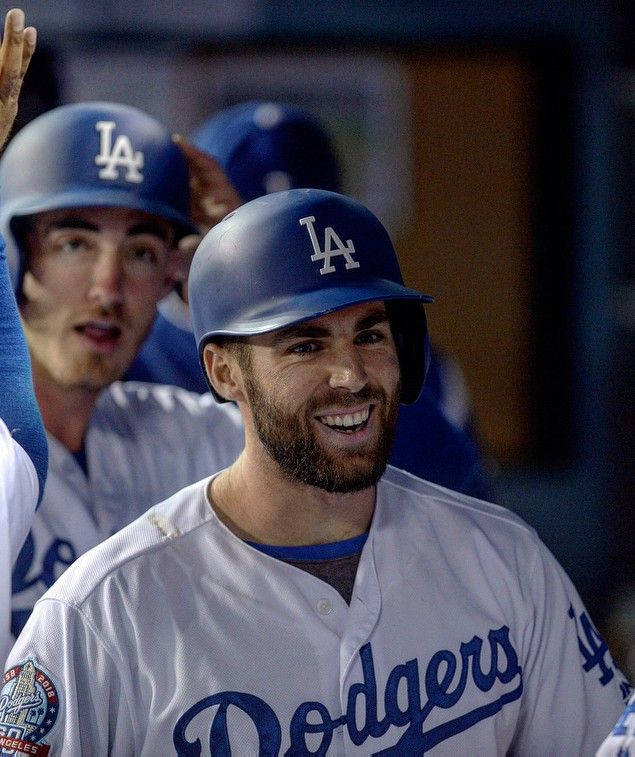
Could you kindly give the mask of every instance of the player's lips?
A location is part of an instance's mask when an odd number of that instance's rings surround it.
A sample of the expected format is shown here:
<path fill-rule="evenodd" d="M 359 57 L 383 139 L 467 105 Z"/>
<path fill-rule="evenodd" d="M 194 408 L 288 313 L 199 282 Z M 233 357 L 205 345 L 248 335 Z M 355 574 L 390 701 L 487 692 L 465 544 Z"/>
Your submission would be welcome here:
<path fill-rule="evenodd" d="M 98 348 L 111 349 L 117 344 L 122 333 L 122 328 L 116 321 L 100 320 L 95 319 L 87 322 L 76 325 L 74 329 L 94 346 Z"/>
<path fill-rule="evenodd" d="M 351 434 L 365 428 L 374 406 L 370 405 L 359 409 L 347 409 L 346 412 L 340 411 L 330 411 L 324 414 L 317 415 L 316 417 L 321 423 L 329 428 L 341 433 Z"/>

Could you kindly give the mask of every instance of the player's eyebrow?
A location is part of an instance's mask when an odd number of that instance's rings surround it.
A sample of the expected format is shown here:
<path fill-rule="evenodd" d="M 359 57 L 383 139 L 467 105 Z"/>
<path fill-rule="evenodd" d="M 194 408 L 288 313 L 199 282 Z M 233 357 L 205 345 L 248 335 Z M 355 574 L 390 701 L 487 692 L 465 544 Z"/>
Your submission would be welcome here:
<path fill-rule="evenodd" d="M 67 216 L 59 220 L 53 222 L 48 225 L 48 230 L 63 230 L 70 229 L 91 231 L 98 232 L 98 226 L 79 217 Z"/>
<path fill-rule="evenodd" d="M 328 329 L 309 323 L 300 323 L 278 330 L 272 334 L 272 343 L 277 343 L 296 338 L 322 338 L 327 337 L 331 334 Z"/>
<path fill-rule="evenodd" d="M 83 230 L 98 233 L 100 230 L 99 225 L 78 216 L 69 215 L 51 223 L 48 227 L 49 230 Z M 171 236 L 168 228 L 154 221 L 143 221 L 126 230 L 127 236 L 151 235 L 156 237 L 165 242 L 169 242 Z"/>
<path fill-rule="evenodd" d="M 356 331 L 361 331 L 369 329 L 384 322 L 390 321 L 384 307 L 382 307 L 358 320 L 355 327 Z"/>
<path fill-rule="evenodd" d="M 324 327 L 310 322 L 295 324 L 277 331 L 272 334 L 272 344 L 276 344 L 290 339 L 303 338 L 325 338 L 331 335 L 331 331 Z M 388 316 L 383 306 L 379 306 L 377 309 L 359 319 L 355 324 L 355 331 L 358 332 L 369 329 L 381 323 L 388 322 Z"/>

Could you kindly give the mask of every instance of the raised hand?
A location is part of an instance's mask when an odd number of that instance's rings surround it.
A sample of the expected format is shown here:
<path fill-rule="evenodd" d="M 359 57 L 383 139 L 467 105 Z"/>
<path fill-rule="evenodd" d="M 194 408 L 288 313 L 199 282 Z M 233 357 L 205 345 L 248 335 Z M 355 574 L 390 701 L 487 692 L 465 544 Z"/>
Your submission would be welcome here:
<path fill-rule="evenodd" d="M 32 27 L 24 27 L 25 19 L 24 12 L 17 7 L 8 11 L 5 18 L 4 33 L 0 50 L 0 149 L 4 144 L 9 134 L 18 110 L 18 100 L 23 80 L 34 51 L 36 43 L 36 30 Z"/>

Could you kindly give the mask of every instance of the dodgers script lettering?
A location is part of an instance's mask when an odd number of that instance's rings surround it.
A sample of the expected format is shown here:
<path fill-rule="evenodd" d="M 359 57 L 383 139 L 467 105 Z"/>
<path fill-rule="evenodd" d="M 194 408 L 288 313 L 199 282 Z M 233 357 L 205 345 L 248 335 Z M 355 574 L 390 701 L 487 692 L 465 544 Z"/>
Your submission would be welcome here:
<path fill-rule="evenodd" d="M 383 695 L 385 715 L 380 717 L 375 667 L 371 643 L 363 645 L 359 652 L 364 681 L 352 684 L 348 691 L 346 712 L 335 718 L 320 701 L 305 701 L 297 707 L 288 726 L 290 745 L 285 755 L 307 753 L 306 734 L 321 735 L 321 743 L 311 754 L 326 755 L 336 729 L 345 728 L 352 743 L 359 747 L 367 743 L 369 754 L 372 749 L 372 740 L 384 736 L 391 727 L 408 727 L 398 737 L 394 745 L 374 754 L 421 754 L 454 735 L 495 714 L 506 704 L 520 698 L 523 688 L 522 669 L 509 637 L 509 627 L 503 626 L 488 633 L 489 653 L 489 667 L 484 671 L 481 656 L 484 640 L 478 636 L 460 645 L 459 657 L 449 650 L 439 650 L 429 660 L 422 679 L 426 699 L 422 701 L 422 685 L 418 660 L 412 659 L 395 666 L 388 676 Z M 233 754 L 228 722 L 229 707 L 237 708 L 250 718 L 258 732 L 260 757 L 272 757 L 279 754 L 282 743 L 282 726 L 272 706 L 256 696 L 244 692 L 224 691 L 202 699 L 185 712 L 177 722 L 173 734 L 174 746 L 179 757 L 199 757 L 202 749 L 201 739 L 186 731 L 196 716 L 206 710 L 210 710 L 209 748 L 212 754 L 224 757 Z M 424 725 L 431 712 L 436 708 L 449 711 L 461 700 L 470 682 L 482 693 L 490 692 L 497 680 L 506 688 L 493 699 L 482 697 L 482 703 L 470 711 L 454 718 L 450 717 L 441 725 L 424 732 Z M 362 723 L 355 722 L 359 697 L 363 703 L 364 718 Z M 399 689 L 407 691 L 407 706 L 400 706 Z"/>

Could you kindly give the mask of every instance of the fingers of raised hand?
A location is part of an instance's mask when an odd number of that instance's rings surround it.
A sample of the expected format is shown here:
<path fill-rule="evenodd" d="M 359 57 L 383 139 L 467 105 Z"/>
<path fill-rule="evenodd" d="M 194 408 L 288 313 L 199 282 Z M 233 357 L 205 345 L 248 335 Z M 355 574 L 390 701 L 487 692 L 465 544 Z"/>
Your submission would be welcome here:
<path fill-rule="evenodd" d="M 0 54 L 0 99 L 3 104 L 12 103 L 17 100 L 22 82 L 35 48 L 36 38 L 36 30 L 32 27 L 24 28 L 24 12 L 17 7 L 7 12 L 5 19 L 4 32 Z"/>
<path fill-rule="evenodd" d="M 175 139 L 187 160 L 190 171 L 190 187 L 192 195 L 192 219 L 204 231 L 208 230 L 222 219 L 227 214 L 241 205 L 242 201 L 235 189 L 216 160 L 211 156 L 185 140 L 181 135 L 176 135 Z"/>

